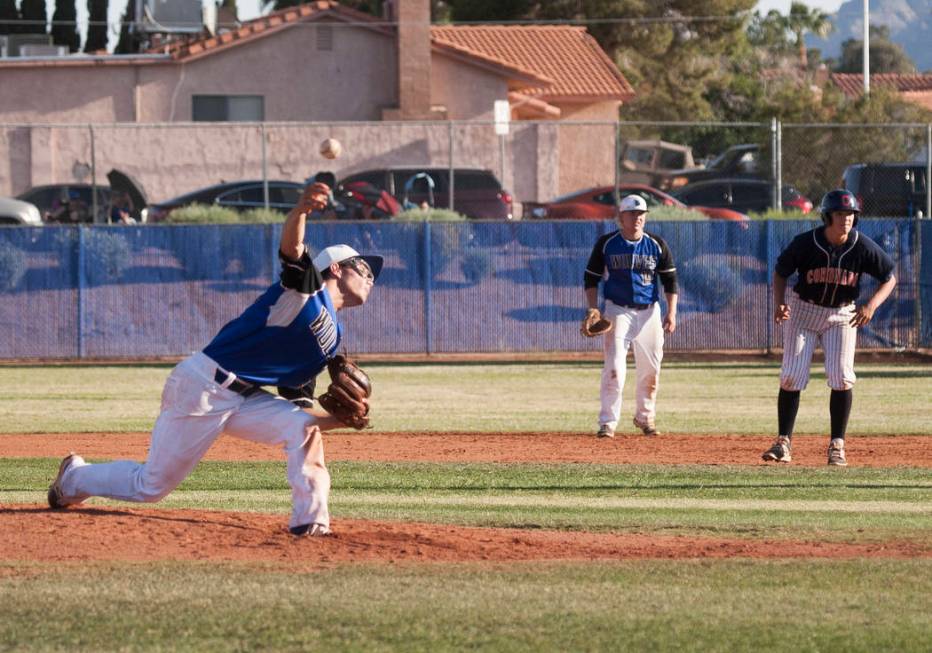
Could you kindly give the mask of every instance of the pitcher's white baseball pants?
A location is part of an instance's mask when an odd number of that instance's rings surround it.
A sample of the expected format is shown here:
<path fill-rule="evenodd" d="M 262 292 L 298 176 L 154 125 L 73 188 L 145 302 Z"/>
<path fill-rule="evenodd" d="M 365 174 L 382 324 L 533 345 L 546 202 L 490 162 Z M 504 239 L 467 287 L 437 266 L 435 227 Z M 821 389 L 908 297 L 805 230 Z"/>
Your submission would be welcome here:
<path fill-rule="evenodd" d="M 292 489 L 293 507 L 289 527 L 318 523 L 329 528 L 330 520 L 328 506 L 330 476 L 325 464 L 321 432 L 315 424 L 316 419 L 288 401 L 262 390 L 245 397 L 216 383 L 214 379 L 218 364 L 202 353 L 198 353 L 179 363 L 167 379 L 162 395 L 161 412 L 153 429 L 148 457 L 144 464 L 128 461 L 72 466 L 62 479 L 63 498 L 69 502 L 77 502 L 93 495 L 135 502 L 155 502 L 167 495 L 187 477 L 221 433 L 256 442 L 282 445 L 287 457 L 287 477 Z"/>
<path fill-rule="evenodd" d="M 663 354 L 664 335 L 659 302 L 655 302 L 648 309 L 640 310 L 623 307 L 607 300 L 604 317 L 614 323 L 614 328 L 603 337 L 604 364 L 601 379 L 601 408 L 599 418 L 599 425 L 608 425 L 614 430 L 619 422 L 626 371 L 626 359 L 629 346 L 633 348 L 637 381 L 635 392 L 635 418 L 642 423 L 654 423 L 656 411 L 656 397 L 659 384 L 660 367 Z"/>

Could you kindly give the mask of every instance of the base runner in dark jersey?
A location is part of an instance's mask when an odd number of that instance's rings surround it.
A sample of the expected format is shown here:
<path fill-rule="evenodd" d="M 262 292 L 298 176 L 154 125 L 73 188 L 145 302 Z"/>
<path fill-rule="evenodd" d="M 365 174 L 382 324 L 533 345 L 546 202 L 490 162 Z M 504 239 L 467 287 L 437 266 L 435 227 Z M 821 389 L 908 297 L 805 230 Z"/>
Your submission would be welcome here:
<path fill-rule="evenodd" d="M 860 211 L 856 197 L 847 190 L 832 190 L 821 201 L 822 226 L 797 236 L 777 258 L 774 281 L 775 322 L 786 322 L 778 404 L 778 436 L 772 447 L 762 454 L 765 461 L 791 462 L 791 439 L 799 405 L 800 393 L 807 386 L 813 351 L 820 341 L 824 352 L 827 382 L 831 389 L 830 407 L 831 437 L 828 452 L 828 465 L 843 466 L 847 464 L 844 441 L 852 403 L 852 389 L 855 382 L 854 361 L 857 328 L 868 324 L 879 306 L 887 299 L 896 284 L 893 259 L 872 240 L 855 229 Z M 856 306 L 862 274 L 869 274 L 879 281 L 880 285 L 866 303 Z M 794 273 L 798 273 L 798 281 L 786 297 L 786 281 Z"/>
<path fill-rule="evenodd" d="M 312 260 L 304 243 L 306 214 L 326 207 L 330 189 L 323 183 L 310 184 L 283 226 L 280 248 L 281 277 L 238 317 L 223 327 L 205 349 L 180 362 L 169 375 L 162 394 L 161 411 L 153 429 L 147 462 L 120 461 L 103 464 L 89 464 L 73 453 L 63 460 L 47 497 L 51 508 L 64 508 L 95 495 L 134 502 L 158 502 L 187 477 L 220 434 L 283 447 L 287 460 L 287 476 L 292 492 L 291 532 L 296 535 L 326 535 L 331 532 L 328 502 L 331 480 L 325 464 L 321 430 L 343 426 L 318 405 L 298 402 L 307 399 L 317 376 L 337 352 L 344 332 L 336 314 L 342 309 L 364 305 L 383 264 L 380 256 L 362 256 L 345 244 L 323 248 Z M 262 386 L 279 386 L 280 397 L 264 390 Z"/>
<path fill-rule="evenodd" d="M 677 301 L 677 280 L 673 257 L 666 243 L 661 237 L 644 230 L 648 210 L 645 200 L 640 195 L 628 195 L 620 201 L 618 219 L 620 229 L 601 236 L 593 248 L 584 273 L 584 290 L 588 307 L 587 312 L 598 311 L 599 283 L 603 282 L 605 308 L 601 315 L 613 325 L 603 337 L 604 362 L 600 391 L 601 405 L 598 438 L 613 438 L 620 416 L 628 348 L 633 348 L 637 378 L 633 424 L 647 436 L 660 435 L 655 425 L 656 403 L 665 332 L 672 333 L 676 327 Z M 659 301 L 661 284 L 667 303 L 667 314 L 662 320 Z"/>

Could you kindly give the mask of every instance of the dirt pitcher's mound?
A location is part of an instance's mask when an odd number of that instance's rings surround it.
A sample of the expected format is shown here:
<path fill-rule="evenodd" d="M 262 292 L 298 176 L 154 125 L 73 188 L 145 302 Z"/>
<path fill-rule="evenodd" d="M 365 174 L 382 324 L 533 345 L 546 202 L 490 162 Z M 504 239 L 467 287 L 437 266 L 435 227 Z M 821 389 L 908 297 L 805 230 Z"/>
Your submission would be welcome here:
<path fill-rule="evenodd" d="M 431 562 L 626 559 L 777 558 L 932 557 L 932 548 L 912 542 L 899 541 L 865 544 L 730 539 L 462 527 L 419 523 L 393 523 L 342 519 L 334 523 L 335 537 L 295 538 L 287 532 L 283 515 L 210 511 L 79 507 L 56 512 L 36 505 L 0 506 L 0 559 L 60 562 L 124 561 L 137 562 L 192 560 L 262 562 L 297 569 L 314 569 L 345 562 Z"/>
<path fill-rule="evenodd" d="M 592 435 L 561 433 L 508 434 L 500 433 L 349 433 L 342 431 L 324 433 L 327 461 L 380 461 L 538 463 L 655 464 L 760 465 L 762 452 L 772 444 L 772 438 L 740 435 L 667 435 L 655 437 L 619 433 L 614 439 L 599 439 Z M 62 457 L 72 450 L 90 459 L 145 459 L 149 442 L 149 433 L 79 433 L 75 434 L 18 434 L 0 435 L 0 458 L 27 457 Z M 848 462 L 850 467 L 889 467 L 900 466 L 932 468 L 932 436 L 851 436 L 847 441 Z M 252 461 L 284 459 L 278 448 L 222 436 L 207 453 L 205 460 Z M 793 466 L 826 466 L 828 436 L 798 435 L 793 438 Z"/>

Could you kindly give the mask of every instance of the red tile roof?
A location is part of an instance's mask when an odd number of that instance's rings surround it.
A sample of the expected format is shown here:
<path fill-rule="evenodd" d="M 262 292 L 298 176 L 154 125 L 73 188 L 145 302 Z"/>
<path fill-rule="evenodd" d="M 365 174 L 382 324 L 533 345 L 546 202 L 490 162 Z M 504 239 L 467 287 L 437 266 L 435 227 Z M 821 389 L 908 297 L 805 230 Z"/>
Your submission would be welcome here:
<path fill-rule="evenodd" d="M 894 90 L 901 93 L 932 91 L 932 73 L 918 74 L 906 74 L 885 73 L 870 75 L 870 87 L 880 87 Z M 833 81 L 846 96 L 853 98 L 860 97 L 863 93 L 863 74 L 833 73 L 831 77 Z"/>
<path fill-rule="evenodd" d="M 580 99 L 589 100 L 606 99 L 627 100 L 634 96 L 634 90 L 592 36 L 582 27 L 563 25 L 533 26 L 503 25 L 484 25 L 480 26 L 432 26 L 431 35 L 436 44 L 458 47 L 479 57 L 490 58 L 506 62 L 553 81 L 547 85 L 515 89 L 526 95 L 550 101 L 562 99 Z"/>

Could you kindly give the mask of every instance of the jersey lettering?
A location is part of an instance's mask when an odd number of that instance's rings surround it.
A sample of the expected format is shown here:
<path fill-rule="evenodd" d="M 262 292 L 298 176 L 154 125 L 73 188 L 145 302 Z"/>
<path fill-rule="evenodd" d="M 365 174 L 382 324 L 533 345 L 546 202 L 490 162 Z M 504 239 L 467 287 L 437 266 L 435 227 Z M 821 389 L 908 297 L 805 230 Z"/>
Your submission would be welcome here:
<path fill-rule="evenodd" d="M 838 268 L 823 267 L 808 270 L 806 273 L 806 283 L 811 284 L 821 283 L 828 284 L 828 283 L 852 287 L 857 287 L 859 282 L 860 273 Z"/>
<path fill-rule="evenodd" d="M 337 336 L 337 331 L 336 326 L 330 314 L 325 307 L 321 307 L 321 311 L 309 326 L 323 352 L 327 353 L 332 351 L 336 344 Z"/>

